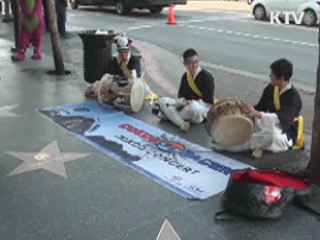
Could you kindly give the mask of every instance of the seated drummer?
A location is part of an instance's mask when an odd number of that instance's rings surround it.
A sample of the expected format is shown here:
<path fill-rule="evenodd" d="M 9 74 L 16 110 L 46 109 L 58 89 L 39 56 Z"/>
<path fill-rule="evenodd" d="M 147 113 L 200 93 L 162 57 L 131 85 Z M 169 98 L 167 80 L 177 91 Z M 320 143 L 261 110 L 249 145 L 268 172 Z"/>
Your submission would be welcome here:
<path fill-rule="evenodd" d="M 138 77 L 138 79 L 141 75 L 140 57 L 136 56 L 135 56 L 130 53 L 130 45 L 132 44 L 132 40 L 127 38 L 123 35 L 115 39 L 115 43 L 117 46 L 118 56 L 114 57 L 109 61 L 108 65 L 108 69 L 107 73 L 112 74 L 110 75 L 115 75 L 124 77 L 128 79 L 132 79 Z"/>
<path fill-rule="evenodd" d="M 108 63 L 107 69 L 106 73 L 113 75 L 120 76 L 129 79 L 133 79 L 141 76 L 140 57 L 131 55 L 130 50 L 130 46 L 133 41 L 124 36 L 126 35 L 122 35 L 118 37 L 114 41 L 117 46 L 118 55 L 116 57 L 112 57 Z M 96 81 L 94 85 L 89 87 L 84 94 L 88 97 L 97 97 L 97 92 L 99 85 L 100 81 Z"/>
<path fill-rule="evenodd" d="M 255 129 L 250 141 L 240 146 L 229 148 L 231 149 L 219 149 L 221 150 L 239 151 L 246 150 L 265 150 L 273 152 L 281 152 L 292 148 L 297 141 L 298 126 L 299 122 L 294 120 L 298 117 L 302 107 L 302 102 L 299 93 L 290 81 L 293 71 L 293 67 L 291 62 L 285 59 L 279 59 L 271 64 L 270 84 L 265 88 L 259 102 L 256 106 L 248 106 L 244 107 L 243 111 L 255 119 Z"/>
<path fill-rule="evenodd" d="M 178 94 L 178 99 L 174 99 L 165 97 L 160 99 L 158 104 L 160 109 L 159 118 L 169 120 L 176 125 L 183 131 L 187 131 L 190 127 L 190 123 L 200 123 L 205 120 L 209 109 L 213 103 L 215 85 L 213 76 L 207 71 L 199 66 L 199 58 L 197 52 L 193 49 L 187 49 L 183 54 L 184 65 L 186 66 L 187 70 L 183 75 L 181 81 Z"/>

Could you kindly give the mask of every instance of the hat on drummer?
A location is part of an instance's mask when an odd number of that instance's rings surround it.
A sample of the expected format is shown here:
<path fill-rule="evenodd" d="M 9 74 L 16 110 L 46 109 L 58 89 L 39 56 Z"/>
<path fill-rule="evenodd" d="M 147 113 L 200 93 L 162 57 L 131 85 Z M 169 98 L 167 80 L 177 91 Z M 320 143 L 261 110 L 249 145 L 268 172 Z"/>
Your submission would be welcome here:
<path fill-rule="evenodd" d="M 132 44 L 132 40 L 127 38 L 125 34 L 123 34 L 119 36 L 114 40 L 116 41 L 114 41 L 117 46 L 118 51 L 122 50 L 126 50 L 129 49 L 130 45 Z"/>

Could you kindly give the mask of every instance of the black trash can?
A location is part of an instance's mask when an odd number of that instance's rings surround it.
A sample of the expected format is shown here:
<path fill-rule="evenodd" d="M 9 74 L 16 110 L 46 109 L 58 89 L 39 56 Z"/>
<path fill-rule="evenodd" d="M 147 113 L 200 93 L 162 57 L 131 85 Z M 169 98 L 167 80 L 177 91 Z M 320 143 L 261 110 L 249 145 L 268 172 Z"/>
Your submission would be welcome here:
<path fill-rule="evenodd" d="M 98 80 L 100 80 L 103 75 L 107 72 L 108 68 L 107 64 L 109 60 L 112 56 L 112 46 L 113 40 L 116 35 L 113 31 L 109 31 L 106 33 L 97 34 L 97 30 L 87 30 L 78 34 L 82 40 L 83 44 L 83 48 L 84 76 L 85 81 L 89 83 L 93 83 Z"/>

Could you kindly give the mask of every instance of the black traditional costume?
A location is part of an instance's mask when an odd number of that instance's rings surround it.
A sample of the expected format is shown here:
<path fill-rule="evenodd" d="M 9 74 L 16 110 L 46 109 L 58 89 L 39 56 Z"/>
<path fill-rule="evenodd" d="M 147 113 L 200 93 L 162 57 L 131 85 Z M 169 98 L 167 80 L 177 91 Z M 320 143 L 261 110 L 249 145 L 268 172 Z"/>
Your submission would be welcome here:
<path fill-rule="evenodd" d="M 178 100 L 170 98 L 161 98 L 159 102 L 160 109 L 161 111 L 159 117 L 163 119 L 163 118 L 168 119 L 183 130 L 185 131 L 189 129 L 190 123 L 201 123 L 206 119 L 207 115 L 209 109 L 213 103 L 214 95 L 214 90 L 215 86 L 213 77 L 210 73 L 205 70 L 203 70 L 199 67 L 194 77 L 187 71 L 182 77 L 178 94 Z M 186 106 L 185 102 L 187 101 L 191 101 Z"/>
<path fill-rule="evenodd" d="M 190 78 L 187 71 L 182 77 L 178 94 L 178 98 L 183 98 L 187 100 L 197 100 L 201 99 L 205 102 L 211 104 L 213 104 L 214 94 L 214 88 L 215 88 L 213 76 L 207 71 L 203 69 L 202 69 L 195 75 L 194 79 L 194 83 L 198 89 L 199 90 L 196 90 L 192 89 L 192 83 L 190 83 Z M 189 76 L 189 81 L 188 79 Z"/>
<path fill-rule="evenodd" d="M 262 117 L 255 119 L 255 128 L 250 140 L 246 143 L 242 145 L 229 148 L 221 148 L 217 145 L 215 149 L 233 151 L 235 152 L 246 150 L 267 150 L 273 152 L 280 152 L 285 151 L 291 148 L 301 148 L 304 142 L 303 125 L 303 117 L 299 116 L 302 106 L 301 98 L 298 92 L 290 82 L 286 87 L 280 91 L 278 87 L 269 85 L 265 88 L 261 97 L 258 103 L 255 107 L 256 111 L 261 111 Z"/>

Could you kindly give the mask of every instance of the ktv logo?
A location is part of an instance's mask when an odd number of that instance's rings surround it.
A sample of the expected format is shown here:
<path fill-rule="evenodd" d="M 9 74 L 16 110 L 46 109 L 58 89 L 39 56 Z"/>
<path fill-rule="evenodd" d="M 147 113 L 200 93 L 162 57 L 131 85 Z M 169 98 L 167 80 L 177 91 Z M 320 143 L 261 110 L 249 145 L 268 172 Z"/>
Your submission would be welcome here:
<path fill-rule="evenodd" d="M 309 6 L 305 9 L 300 9 L 297 11 L 270 11 L 270 23 L 273 24 L 284 24 L 289 25 L 291 21 L 295 23 L 295 24 L 300 25 L 304 24 L 307 19 L 308 22 L 308 20 L 312 21 L 312 17 L 318 19 L 319 15 L 320 7 L 320 0 L 316 0 L 318 1 L 311 3 L 313 4 Z"/>

